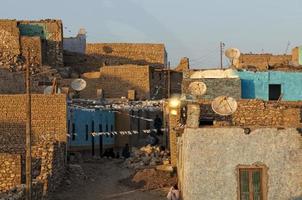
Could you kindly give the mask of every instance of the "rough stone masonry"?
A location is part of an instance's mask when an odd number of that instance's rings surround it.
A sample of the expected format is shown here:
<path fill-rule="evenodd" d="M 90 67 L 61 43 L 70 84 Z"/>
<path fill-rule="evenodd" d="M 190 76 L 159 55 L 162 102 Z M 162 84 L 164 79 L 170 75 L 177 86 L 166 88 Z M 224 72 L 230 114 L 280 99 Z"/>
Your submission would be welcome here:
<path fill-rule="evenodd" d="M 54 191 L 59 184 L 63 176 L 65 169 L 65 157 L 67 137 L 66 136 L 67 131 L 66 124 L 66 95 L 32 95 L 32 140 L 33 172 L 33 178 L 42 182 L 44 186 L 44 196 L 50 191 Z M 19 158 L 11 159 L 7 159 L 7 156 L 0 156 L 0 163 L 6 162 L 5 166 L 1 165 L 0 172 L 5 167 L 9 172 L 8 177 L 21 177 L 21 183 L 24 183 L 25 170 L 25 124 L 26 118 L 25 107 L 26 99 L 24 95 L 0 95 L 0 107 L 1 111 L 0 116 L 0 155 L 17 155 L 21 156 L 21 160 Z M 6 183 L 4 184 L 0 184 L 0 191 L 6 191 L 20 184 L 20 179 L 9 179 L 3 176 L 0 176 L 0 183 Z M 21 170 L 19 172 L 17 165 L 21 161 Z M 15 170 L 9 170 L 11 168 L 15 168 Z"/>

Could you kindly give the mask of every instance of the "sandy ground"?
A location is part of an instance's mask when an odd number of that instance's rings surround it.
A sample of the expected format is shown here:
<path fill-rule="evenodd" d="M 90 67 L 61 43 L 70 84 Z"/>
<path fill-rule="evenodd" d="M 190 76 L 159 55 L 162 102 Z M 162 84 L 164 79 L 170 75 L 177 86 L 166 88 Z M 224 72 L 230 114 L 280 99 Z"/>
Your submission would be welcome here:
<path fill-rule="evenodd" d="M 75 178 L 69 178 L 69 184 L 63 184 L 61 188 L 49 199 L 54 200 L 162 200 L 166 199 L 166 191 L 160 190 L 148 191 L 144 191 L 140 189 L 131 188 L 127 186 L 120 183 L 120 180 L 127 178 L 133 173 L 133 170 L 122 167 L 122 162 L 119 160 L 102 160 L 86 163 L 81 164 L 82 167 L 86 176 L 85 180 L 78 180 Z"/>

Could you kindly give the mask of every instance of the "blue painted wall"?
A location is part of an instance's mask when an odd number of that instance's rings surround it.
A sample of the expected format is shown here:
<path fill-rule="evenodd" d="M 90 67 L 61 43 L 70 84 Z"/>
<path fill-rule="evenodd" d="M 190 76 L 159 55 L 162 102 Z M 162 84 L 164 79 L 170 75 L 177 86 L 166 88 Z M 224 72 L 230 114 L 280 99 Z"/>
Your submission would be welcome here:
<path fill-rule="evenodd" d="M 91 134 L 92 130 L 93 132 L 92 121 L 94 121 L 94 132 L 99 132 L 114 131 L 115 121 L 115 117 L 113 112 L 101 110 L 90 111 L 86 110 L 78 109 L 69 109 L 68 114 L 68 123 L 69 135 L 72 131 L 74 123 L 75 132 L 76 134 L 75 139 L 69 138 L 69 144 L 74 147 L 89 146 L 92 144 Z M 110 145 L 114 144 L 115 140 L 114 136 L 103 135 L 103 145 Z M 94 139 L 95 148 L 97 148 L 99 144 L 99 136 L 95 136 Z M 88 125 L 88 139 L 86 136 L 86 125 Z M 99 130 L 101 125 L 102 130 Z"/>
<path fill-rule="evenodd" d="M 242 94 L 242 99 L 255 99 L 255 98 L 259 99 L 268 100 L 269 96 L 269 84 L 281 84 L 281 92 L 283 96 L 282 100 L 287 101 L 297 101 L 302 100 L 302 72 L 293 72 L 273 71 L 261 72 L 243 71 L 239 71 L 238 74 L 241 80 Z"/>

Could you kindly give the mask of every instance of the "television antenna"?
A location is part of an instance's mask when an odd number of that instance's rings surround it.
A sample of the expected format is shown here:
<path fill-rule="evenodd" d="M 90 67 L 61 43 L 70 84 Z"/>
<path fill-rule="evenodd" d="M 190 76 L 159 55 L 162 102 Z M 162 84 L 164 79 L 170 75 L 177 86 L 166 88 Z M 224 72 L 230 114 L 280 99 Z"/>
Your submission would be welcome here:
<path fill-rule="evenodd" d="M 205 83 L 201 81 L 193 81 L 195 82 L 191 82 L 189 85 L 188 89 L 191 95 L 197 96 L 201 96 L 205 94 L 207 89 L 207 87 Z"/>
<path fill-rule="evenodd" d="M 71 82 L 71 86 L 74 90 L 79 91 L 81 91 L 86 88 L 87 83 L 86 82 L 84 79 L 76 79 Z"/>
<path fill-rule="evenodd" d="M 239 59 L 240 55 L 241 54 L 239 49 L 235 48 L 230 48 L 225 51 L 225 56 L 228 57 L 230 61 L 232 66 L 238 67 L 239 63 Z"/>
<path fill-rule="evenodd" d="M 237 106 L 237 102 L 234 98 L 226 96 L 218 96 L 220 97 L 216 97 L 212 102 L 212 110 L 216 113 L 220 115 L 225 116 L 231 115 L 237 110 L 238 104 Z"/>

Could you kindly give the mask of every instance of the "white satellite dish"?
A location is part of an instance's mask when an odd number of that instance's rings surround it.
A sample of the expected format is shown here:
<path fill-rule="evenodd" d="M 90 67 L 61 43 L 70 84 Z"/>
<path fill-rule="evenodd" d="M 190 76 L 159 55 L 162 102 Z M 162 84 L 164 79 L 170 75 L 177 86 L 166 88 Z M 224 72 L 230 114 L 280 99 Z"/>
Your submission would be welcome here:
<path fill-rule="evenodd" d="M 240 56 L 240 50 L 236 48 L 230 48 L 226 50 L 225 53 L 226 57 L 228 57 L 230 59 L 239 58 Z"/>
<path fill-rule="evenodd" d="M 212 102 L 212 108 L 214 112 L 218 114 L 223 116 L 227 116 L 232 114 L 237 110 L 238 104 L 237 106 L 237 102 L 234 98 L 226 96 L 218 96 L 220 97 L 216 97 Z"/>
<path fill-rule="evenodd" d="M 238 67 L 239 65 L 240 50 L 236 48 L 230 48 L 226 50 L 225 53 L 226 57 L 228 57 L 230 61 L 232 66 Z"/>
<path fill-rule="evenodd" d="M 47 86 L 44 90 L 44 94 L 48 94 L 46 95 L 52 94 L 53 90 L 53 86 Z M 56 92 L 58 94 L 62 93 L 61 92 L 61 90 L 59 87 Z"/>
<path fill-rule="evenodd" d="M 85 90 L 86 85 L 86 81 L 83 79 L 76 79 L 71 82 L 71 86 L 74 90 L 79 91 L 83 90 L 84 88 Z"/>
<path fill-rule="evenodd" d="M 191 95 L 197 96 L 201 96 L 205 94 L 207 89 L 207 87 L 205 83 L 200 81 L 193 81 L 195 82 L 191 82 L 189 85 L 188 89 Z"/>

